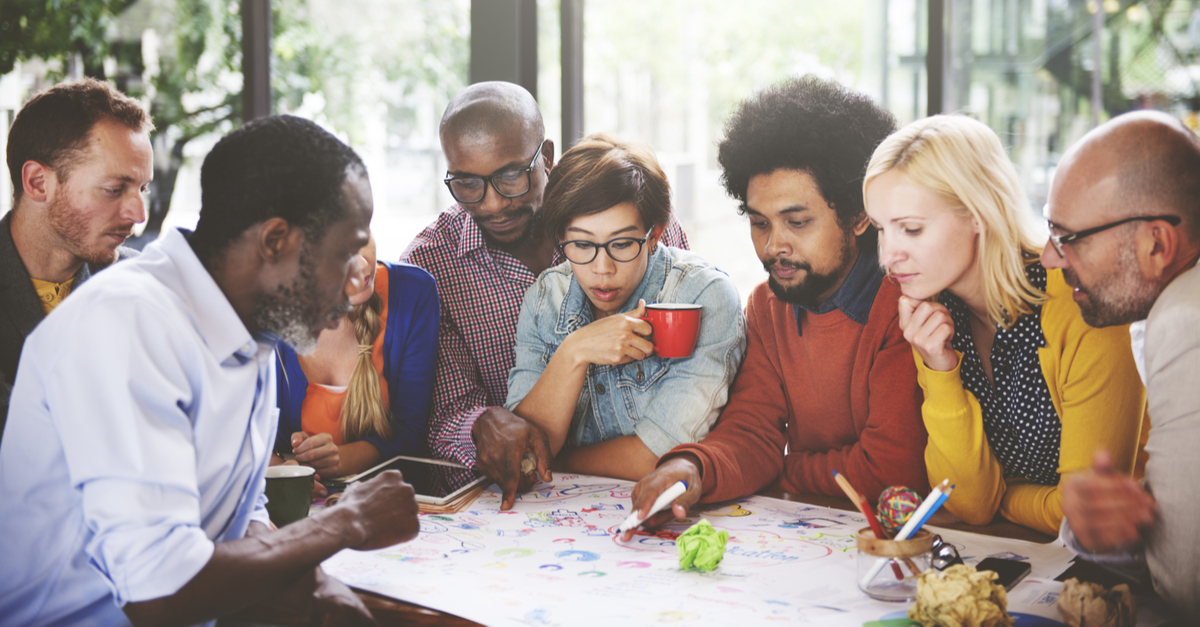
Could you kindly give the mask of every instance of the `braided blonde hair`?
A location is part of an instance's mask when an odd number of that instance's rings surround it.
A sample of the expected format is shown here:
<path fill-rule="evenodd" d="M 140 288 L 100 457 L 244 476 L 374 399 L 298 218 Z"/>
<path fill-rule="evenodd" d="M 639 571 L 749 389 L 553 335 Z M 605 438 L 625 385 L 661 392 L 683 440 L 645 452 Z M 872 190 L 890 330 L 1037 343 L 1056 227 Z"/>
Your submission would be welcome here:
<path fill-rule="evenodd" d="M 379 376 L 372 361 L 372 347 L 381 330 L 382 299 L 378 293 L 373 293 L 367 301 L 355 306 L 349 315 L 359 346 L 358 359 L 351 376 L 340 414 L 341 428 L 341 442 L 346 443 L 358 440 L 367 435 L 373 435 L 387 440 L 393 435 L 389 409 L 383 402 Z"/>

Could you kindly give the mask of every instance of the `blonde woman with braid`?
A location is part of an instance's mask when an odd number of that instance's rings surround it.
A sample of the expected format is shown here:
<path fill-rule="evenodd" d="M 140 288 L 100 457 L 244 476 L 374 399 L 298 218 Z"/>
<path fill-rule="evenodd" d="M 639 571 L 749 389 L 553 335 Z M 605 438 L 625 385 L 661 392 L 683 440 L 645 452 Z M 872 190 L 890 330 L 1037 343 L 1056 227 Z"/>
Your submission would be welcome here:
<path fill-rule="evenodd" d="M 944 507 L 969 524 L 986 525 L 997 515 L 1050 535 L 1057 534 L 1063 517 L 1061 476 L 1088 469 L 1096 449 L 1111 451 L 1116 469 L 1129 476 L 1134 470 L 1146 408 L 1145 392 L 1135 368 L 1127 325 L 1098 329 L 1087 326 L 1072 298 L 1072 274 L 1045 269 L 1038 260 L 1047 236 L 1035 234 L 1032 213 L 997 135 L 984 124 L 964 116 L 936 116 L 913 122 L 884 140 L 874 153 L 863 180 L 866 211 L 879 232 L 880 262 L 900 285 L 899 324 L 913 351 L 924 399 L 922 415 L 929 437 L 924 456 L 931 485 L 947 478 L 958 487 Z"/>
<path fill-rule="evenodd" d="M 376 269 L 364 290 L 348 299 L 353 309 L 335 328 L 323 331 L 311 355 L 299 355 L 282 341 L 278 345 L 278 403 L 280 411 L 275 463 L 283 461 L 278 454 L 293 453 L 297 462 L 314 467 L 324 479 L 358 473 L 396 455 L 425 453 L 426 424 L 431 404 L 438 340 L 439 302 L 433 277 L 414 265 L 377 262 L 374 238 L 359 253 L 360 262 Z"/>

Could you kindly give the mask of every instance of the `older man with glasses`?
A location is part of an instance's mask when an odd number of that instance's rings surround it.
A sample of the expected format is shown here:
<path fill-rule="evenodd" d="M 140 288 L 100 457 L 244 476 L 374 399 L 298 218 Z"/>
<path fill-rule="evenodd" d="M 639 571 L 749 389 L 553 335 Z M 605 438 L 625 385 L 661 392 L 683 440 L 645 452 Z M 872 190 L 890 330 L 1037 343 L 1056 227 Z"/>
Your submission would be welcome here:
<path fill-rule="evenodd" d="M 534 458 L 537 472 L 549 480 L 549 452 L 543 431 L 504 408 L 508 374 L 514 363 L 515 333 L 523 295 L 539 274 L 559 261 L 553 239 L 536 227 L 550 168 L 554 167 L 554 141 L 546 139 L 542 116 L 533 97 L 518 85 L 501 82 L 485 82 L 469 86 L 451 100 L 441 121 L 440 137 L 448 168 L 445 182 L 456 202 L 418 235 L 400 259 L 427 269 L 437 280 L 441 302 L 439 353 L 433 412 L 429 426 L 429 444 L 435 456 L 472 466 L 497 481 L 503 491 L 502 509 L 510 509 L 519 487 L 531 485 L 535 473 L 521 462 Z M 687 249 L 687 238 L 674 220 L 663 236 L 663 244 Z"/>
<path fill-rule="evenodd" d="M 1131 324 L 1135 360 L 1147 388 L 1152 425 L 1146 450 L 1149 454 L 1144 485 L 1114 473 L 1108 451 L 1097 451 L 1092 472 L 1067 482 L 1064 491 L 1062 539 L 1090 559 L 1108 562 L 1145 561 L 1156 589 L 1166 600 L 1194 618 L 1200 616 L 1200 504 L 1193 492 L 1200 479 L 1200 464 L 1195 456 L 1200 443 L 1200 271 L 1194 266 L 1200 255 L 1200 140 L 1179 121 L 1162 113 L 1141 112 L 1123 115 L 1090 132 L 1062 159 L 1046 208 L 1052 235 L 1040 259 L 1046 268 L 1062 268 L 1086 322 L 1094 326 Z"/>

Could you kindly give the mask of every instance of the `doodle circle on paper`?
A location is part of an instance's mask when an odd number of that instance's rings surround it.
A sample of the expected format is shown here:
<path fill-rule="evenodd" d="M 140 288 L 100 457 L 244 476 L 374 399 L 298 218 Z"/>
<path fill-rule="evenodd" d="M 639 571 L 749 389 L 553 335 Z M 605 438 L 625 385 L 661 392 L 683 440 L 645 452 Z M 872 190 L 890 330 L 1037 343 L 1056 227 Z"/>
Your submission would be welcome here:
<path fill-rule="evenodd" d="M 420 529 L 420 533 L 429 534 L 436 534 L 445 533 L 449 529 L 443 525 L 424 518 L 419 521 Z"/>
<path fill-rule="evenodd" d="M 754 511 L 743 509 L 739 503 L 730 504 L 707 508 L 702 508 L 697 510 L 705 516 L 718 517 L 742 517 L 754 515 Z"/>
<path fill-rule="evenodd" d="M 600 556 L 597 554 L 589 551 L 571 550 L 566 551 L 562 551 L 555 554 L 555 557 L 568 560 L 583 562 L 589 562 L 599 560 Z"/>
<path fill-rule="evenodd" d="M 546 564 L 539 567 L 541 569 L 558 570 L 562 570 L 562 566 L 558 564 Z"/>
<path fill-rule="evenodd" d="M 586 571 L 578 573 L 578 576 L 586 576 L 597 577 L 595 578 L 606 576 L 606 573 L 599 571 L 591 570 L 593 571 Z"/>
<path fill-rule="evenodd" d="M 636 568 L 648 568 L 652 566 L 648 562 L 632 561 L 622 561 L 617 563 L 617 567 Z"/>
<path fill-rule="evenodd" d="M 535 550 L 524 548 L 508 548 L 506 549 L 502 549 L 494 552 L 492 556 L 499 557 L 522 558 L 535 554 Z"/>

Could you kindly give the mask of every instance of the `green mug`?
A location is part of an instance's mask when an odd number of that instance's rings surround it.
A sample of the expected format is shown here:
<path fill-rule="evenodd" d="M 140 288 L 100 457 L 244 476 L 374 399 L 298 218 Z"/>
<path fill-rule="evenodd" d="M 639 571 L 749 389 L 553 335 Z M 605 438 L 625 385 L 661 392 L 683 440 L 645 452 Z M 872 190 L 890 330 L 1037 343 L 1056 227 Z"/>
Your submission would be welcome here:
<path fill-rule="evenodd" d="M 312 467 L 295 465 L 278 465 L 269 467 L 266 472 L 266 486 L 265 491 L 268 501 L 266 506 L 270 519 L 278 528 L 304 518 L 308 515 L 313 492 L 315 471 Z"/>

